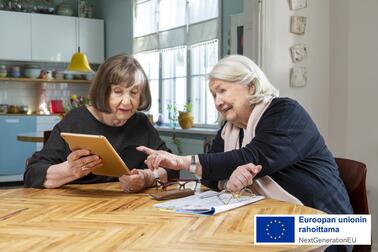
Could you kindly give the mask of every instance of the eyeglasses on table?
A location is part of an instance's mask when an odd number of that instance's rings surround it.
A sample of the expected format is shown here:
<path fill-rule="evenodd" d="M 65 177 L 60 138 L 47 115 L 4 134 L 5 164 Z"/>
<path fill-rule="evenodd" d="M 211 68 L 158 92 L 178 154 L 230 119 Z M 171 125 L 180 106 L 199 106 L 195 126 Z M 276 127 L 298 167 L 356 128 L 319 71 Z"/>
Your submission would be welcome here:
<path fill-rule="evenodd" d="M 235 203 L 240 202 L 244 200 L 247 200 L 256 196 L 252 191 L 252 190 L 246 187 L 244 188 L 238 192 L 231 192 L 227 190 L 223 190 L 217 194 L 216 195 L 218 198 L 223 204 L 227 205 L 231 203 Z"/>
<path fill-rule="evenodd" d="M 189 189 L 196 190 L 198 185 L 200 182 L 199 180 L 193 179 L 171 179 L 166 182 L 161 181 L 160 179 L 156 179 L 156 189 L 159 190 L 159 189 L 165 191 L 169 189 L 169 187 L 174 187 L 172 188 L 182 190 Z M 194 188 L 191 187 L 191 184 L 192 186 L 194 182 Z M 190 187 L 192 188 L 187 188 Z"/>

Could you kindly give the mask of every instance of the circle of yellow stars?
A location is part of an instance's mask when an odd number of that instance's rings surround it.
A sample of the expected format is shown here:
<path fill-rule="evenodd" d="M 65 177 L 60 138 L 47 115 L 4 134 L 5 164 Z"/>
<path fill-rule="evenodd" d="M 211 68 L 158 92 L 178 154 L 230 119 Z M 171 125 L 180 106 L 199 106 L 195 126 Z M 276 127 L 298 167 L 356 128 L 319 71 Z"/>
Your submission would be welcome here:
<path fill-rule="evenodd" d="M 269 239 L 275 239 L 273 240 L 281 239 L 283 235 L 284 237 L 285 231 L 285 226 L 281 221 L 273 220 L 275 221 L 270 221 L 266 226 L 266 235 L 271 238 Z M 274 225 L 279 225 L 280 228 L 281 226 L 281 232 L 278 234 L 271 234 L 270 228 Z"/>

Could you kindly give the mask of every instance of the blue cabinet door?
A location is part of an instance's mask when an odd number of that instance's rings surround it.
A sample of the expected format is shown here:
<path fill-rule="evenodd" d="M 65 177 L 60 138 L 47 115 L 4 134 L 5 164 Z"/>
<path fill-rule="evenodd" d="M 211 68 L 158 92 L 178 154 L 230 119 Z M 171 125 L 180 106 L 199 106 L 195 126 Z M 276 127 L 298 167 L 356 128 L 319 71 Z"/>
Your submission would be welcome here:
<path fill-rule="evenodd" d="M 17 135 L 21 133 L 30 132 L 36 132 L 36 116 L 0 116 L 0 176 L 9 175 L 19 175 L 24 173 L 26 159 L 32 155 L 36 150 L 36 143 L 31 143 L 27 142 L 17 141 Z"/>

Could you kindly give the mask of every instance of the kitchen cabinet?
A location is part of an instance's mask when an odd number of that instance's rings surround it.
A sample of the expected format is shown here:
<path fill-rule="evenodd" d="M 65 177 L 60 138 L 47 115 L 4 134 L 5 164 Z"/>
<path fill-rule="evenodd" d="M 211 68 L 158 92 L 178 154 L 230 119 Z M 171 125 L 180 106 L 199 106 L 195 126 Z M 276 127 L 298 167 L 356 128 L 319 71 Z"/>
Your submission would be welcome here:
<path fill-rule="evenodd" d="M 4 11 L 0 11 L 1 36 L 0 43 L 0 60 L 10 60 L 31 61 L 31 29 L 30 25 L 31 21 L 31 17 L 29 13 L 24 13 Z"/>
<path fill-rule="evenodd" d="M 32 155 L 37 150 L 41 148 L 37 143 L 17 141 L 17 135 L 26 132 L 33 132 L 52 129 L 55 124 L 61 119 L 57 116 L 35 116 L 13 115 L 1 115 L 0 118 L 0 172 L 0 182 L 15 181 L 22 181 L 26 159 Z"/>
<path fill-rule="evenodd" d="M 77 51 L 76 28 L 76 18 L 72 17 L 53 15 L 44 15 L 31 13 L 31 32 L 32 54 L 32 60 L 35 61 L 60 62 L 69 62 L 73 53 Z"/>
<path fill-rule="evenodd" d="M 23 180 L 19 178 L 24 172 L 25 162 L 27 158 L 31 156 L 34 151 L 36 151 L 36 143 L 29 143 L 17 141 L 16 137 L 18 133 L 27 132 L 31 132 L 36 131 L 36 118 L 31 116 L 0 116 L 0 162 L 0 181 L 15 180 Z M 7 180 L 6 177 L 10 177 Z"/>
<path fill-rule="evenodd" d="M 4 24 L 1 29 L 0 50 L 0 60 L 40 61 L 45 62 L 70 62 L 72 56 L 78 49 L 79 43 L 82 52 L 86 53 L 90 63 L 102 63 L 104 60 L 104 21 L 99 19 L 91 19 L 65 16 L 28 13 L 23 13 L 8 11 L 0 11 L 0 24 Z M 78 27 L 80 21 L 80 29 Z"/>
<path fill-rule="evenodd" d="M 28 83 L 32 84 L 39 83 L 59 83 L 78 84 L 89 84 L 92 82 L 89 80 L 69 80 L 63 79 L 65 80 L 55 79 L 48 80 L 44 79 L 40 79 L 22 78 L 15 78 L 9 77 L 1 78 L 0 76 L 0 82 L 2 81 L 22 83 Z"/>
<path fill-rule="evenodd" d="M 88 59 L 90 63 L 102 63 L 104 60 L 104 21 L 99 19 L 78 18 L 79 26 L 80 24 L 79 30 L 79 34 L 80 38 L 78 41 L 80 45 L 81 51 L 86 54 Z"/>

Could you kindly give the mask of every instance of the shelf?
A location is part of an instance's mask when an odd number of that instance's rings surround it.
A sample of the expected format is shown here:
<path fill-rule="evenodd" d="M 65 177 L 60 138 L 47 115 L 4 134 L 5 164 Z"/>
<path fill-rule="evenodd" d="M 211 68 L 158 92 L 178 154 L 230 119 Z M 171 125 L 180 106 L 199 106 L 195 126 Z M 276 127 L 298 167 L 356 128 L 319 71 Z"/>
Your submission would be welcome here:
<path fill-rule="evenodd" d="M 89 84 L 92 82 L 88 80 L 64 80 L 66 79 L 61 80 L 57 80 L 53 79 L 54 80 L 40 79 L 21 78 L 11 78 L 5 77 L 7 78 L 0 78 L 0 81 L 13 81 L 22 82 L 41 83 L 66 83 L 85 84 Z"/>

